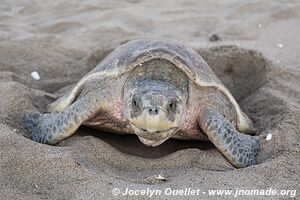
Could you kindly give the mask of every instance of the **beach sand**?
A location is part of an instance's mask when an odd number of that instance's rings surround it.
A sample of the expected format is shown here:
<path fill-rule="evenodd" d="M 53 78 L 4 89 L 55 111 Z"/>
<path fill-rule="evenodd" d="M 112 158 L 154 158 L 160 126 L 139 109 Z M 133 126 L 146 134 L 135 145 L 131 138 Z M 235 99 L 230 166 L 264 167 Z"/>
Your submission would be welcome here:
<path fill-rule="evenodd" d="M 233 1 L 201 1 L 193 0 L 141 1 L 137 0 L 115 1 L 77 1 L 7 1 L 0 2 L 0 199 L 148 199 L 150 195 L 126 196 L 121 194 L 114 196 L 111 191 L 118 187 L 122 193 L 127 188 L 135 190 L 161 190 L 163 194 L 152 197 L 157 199 L 232 199 L 232 196 L 209 196 L 208 191 L 212 189 L 240 189 L 251 190 L 255 189 L 298 190 L 295 199 L 299 198 L 300 186 L 300 52 L 300 4 L 295 1 L 254 1 L 248 2 Z M 54 146 L 40 144 L 23 137 L 22 118 L 25 112 L 36 110 L 44 113 L 48 104 L 64 94 L 112 50 L 127 41 L 138 38 L 165 38 L 172 39 L 190 46 L 197 50 L 232 93 L 243 109 L 253 121 L 262 145 L 258 164 L 242 169 L 233 168 L 210 142 L 170 140 L 155 148 L 145 146 L 134 135 L 114 135 L 83 127 L 78 130 L 75 135 Z M 177 195 L 169 196 L 163 193 L 168 189 L 200 189 L 200 194 L 184 196 Z M 241 199 L 285 199 L 292 195 L 278 196 L 240 196 Z M 209 42 L 210 38 L 214 33 L 220 37 L 221 41 Z M 30 74 L 36 70 L 40 76 L 40 80 L 34 80 Z M 272 139 L 266 140 L 267 134 L 272 134 Z"/>

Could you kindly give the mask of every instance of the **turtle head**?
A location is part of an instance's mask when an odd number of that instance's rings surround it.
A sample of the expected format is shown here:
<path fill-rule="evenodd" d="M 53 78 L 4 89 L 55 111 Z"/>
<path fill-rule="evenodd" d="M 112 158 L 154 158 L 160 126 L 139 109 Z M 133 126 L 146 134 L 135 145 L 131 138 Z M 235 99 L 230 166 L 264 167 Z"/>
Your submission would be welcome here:
<path fill-rule="evenodd" d="M 129 91 L 124 90 L 125 104 L 124 112 L 126 117 L 129 121 L 138 137 L 145 145 L 152 146 L 156 146 L 162 143 L 175 134 L 181 125 L 183 120 L 186 106 L 186 99 L 180 90 L 167 82 L 157 80 L 145 79 L 134 82 L 128 90 Z"/>

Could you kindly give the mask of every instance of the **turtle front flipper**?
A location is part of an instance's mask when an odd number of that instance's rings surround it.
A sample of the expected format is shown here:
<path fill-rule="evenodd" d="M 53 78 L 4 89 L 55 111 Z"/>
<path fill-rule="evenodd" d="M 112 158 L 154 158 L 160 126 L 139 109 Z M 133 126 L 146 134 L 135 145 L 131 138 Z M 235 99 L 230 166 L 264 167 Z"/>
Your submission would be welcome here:
<path fill-rule="evenodd" d="M 31 139 L 40 143 L 55 144 L 72 135 L 78 128 L 81 124 L 95 114 L 99 109 L 99 104 L 96 103 L 96 98 L 90 97 L 92 96 L 88 96 L 78 100 L 69 106 L 65 108 L 62 112 L 55 112 L 47 113 L 43 114 L 38 112 L 30 113 L 26 113 L 23 119 L 23 125 L 26 131 L 25 137 L 27 136 Z"/>
<path fill-rule="evenodd" d="M 202 111 L 200 116 L 197 119 L 198 122 L 203 131 L 207 134 L 208 137 L 211 141 L 218 149 L 229 161 L 232 164 L 236 167 L 239 168 L 245 167 L 256 164 L 260 146 L 259 140 L 251 136 L 238 132 L 232 124 L 224 117 L 213 109 L 211 108 L 207 108 Z"/>

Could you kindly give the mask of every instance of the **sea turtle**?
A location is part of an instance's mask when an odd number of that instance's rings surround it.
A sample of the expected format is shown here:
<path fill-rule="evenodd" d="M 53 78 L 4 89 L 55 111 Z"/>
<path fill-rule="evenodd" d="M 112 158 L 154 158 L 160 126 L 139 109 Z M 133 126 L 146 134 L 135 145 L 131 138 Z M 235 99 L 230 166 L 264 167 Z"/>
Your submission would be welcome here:
<path fill-rule="evenodd" d="M 255 165 L 260 147 L 260 141 L 252 136 L 244 134 L 254 132 L 251 120 L 241 110 L 237 102 L 198 53 L 191 48 L 174 42 L 158 40 L 134 40 L 120 46 L 99 63 L 96 67 L 80 80 L 71 92 L 49 105 L 49 113 L 34 112 L 25 114 L 23 123 L 27 134 L 32 140 L 42 143 L 55 144 L 72 135 L 82 124 L 102 130 L 122 134 L 136 134 L 143 144 L 155 147 L 170 138 L 202 140 L 210 140 L 225 157 L 237 168 Z"/>

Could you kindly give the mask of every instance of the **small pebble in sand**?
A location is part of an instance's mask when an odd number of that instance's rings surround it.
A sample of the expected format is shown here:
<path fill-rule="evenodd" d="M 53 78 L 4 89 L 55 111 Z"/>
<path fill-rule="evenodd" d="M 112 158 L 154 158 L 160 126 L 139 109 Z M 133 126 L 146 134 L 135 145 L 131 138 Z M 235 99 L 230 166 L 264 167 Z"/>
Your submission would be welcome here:
<path fill-rule="evenodd" d="M 209 41 L 214 42 L 216 41 L 220 41 L 222 39 L 216 34 L 214 34 L 210 36 Z"/>
<path fill-rule="evenodd" d="M 163 175 L 159 175 L 155 177 L 156 179 L 162 181 L 166 181 L 166 179 Z"/>
<path fill-rule="evenodd" d="M 35 80 L 40 80 L 40 76 L 38 72 L 37 71 L 33 71 L 32 73 L 31 71 L 31 77 Z"/>
<path fill-rule="evenodd" d="M 272 134 L 268 134 L 266 137 L 266 139 L 267 141 L 272 139 Z"/>
<path fill-rule="evenodd" d="M 258 24 L 257 26 L 258 28 L 262 28 L 262 24 Z"/>
<path fill-rule="evenodd" d="M 283 44 L 279 44 L 277 45 L 279 48 L 283 48 Z"/>

